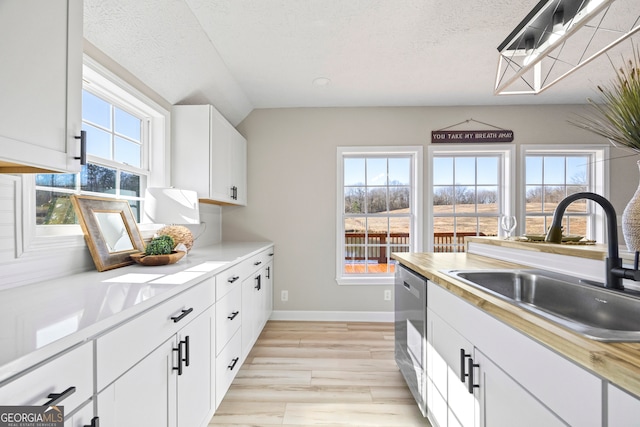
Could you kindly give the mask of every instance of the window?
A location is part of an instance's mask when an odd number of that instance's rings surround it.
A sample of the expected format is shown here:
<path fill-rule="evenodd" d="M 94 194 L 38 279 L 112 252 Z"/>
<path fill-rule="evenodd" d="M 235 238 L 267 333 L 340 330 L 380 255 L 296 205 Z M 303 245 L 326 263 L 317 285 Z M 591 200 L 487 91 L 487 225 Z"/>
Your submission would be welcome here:
<path fill-rule="evenodd" d="M 535 234 L 545 234 L 552 221 L 554 211 L 558 203 L 570 194 L 587 191 L 598 193 L 606 197 L 604 185 L 604 159 L 606 154 L 604 148 L 583 149 L 549 147 L 545 148 L 525 148 L 524 165 L 525 172 L 524 223 L 524 233 Z M 579 200 L 568 206 L 563 219 L 563 231 L 566 235 L 571 234 L 585 236 L 594 239 L 602 239 L 600 221 L 595 219 L 600 215 L 594 204 L 585 200 Z"/>
<path fill-rule="evenodd" d="M 70 194 L 84 194 L 128 200 L 135 217 L 140 220 L 144 191 L 155 173 L 157 182 L 164 182 L 162 167 L 154 170 L 150 144 L 157 146 L 156 155 L 164 153 L 164 125 L 166 113 L 145 97 L 123 83 L 116 84 L 113 77 L 107 78 L 95 69 L 99 66 L 90 67 L 85 63 L 83 76 L 84 82 L 82 96 L 82 128 L 87 134 L 87 164 L 82 167 L 81 172 L 73 174 L 37 174 L 35 178 L 35 225 L 50 225 L 73 224 L 77 223 L 70 199 Z M 156 160 L 154 164 L 162 164 L 165 160 Z"/>
<path fill-rule="evenodd" d="M 458 147 L 430 147 L 432 170 L 431 199 L 433 208 L 433 252 L 461 252 L 465 249 L 464 236 L 499 236 L 499 222 L 500 216 L 510 212 L 510 201 L 507 163 L 512 153 L 507 149 L 472 146 L 466 146 L 462 149 Z"/>
<path fill-rule="evenodd" d="M 422 147 L 338 147 L 338 216 L 337 281 L 341 284 L 391 284 L 396 262 L 391 259 L 391 253 L 421 250 L 421 219 L 420 208 Z"/>
<path fill-rule="evenodd" d="M 508 165 L 512 154 L 510 150 L 499 147 L 475 146 L 470 150 L 471 146 L 457 147 L 430 147 L 432 170 L 431 198 L 433 209 L 433 252 L 464 252 L 464 236 L 496 236 L 500 234 L 499 227 L 500 216 L 510 212 L 510 196 L 508 190 Z"/>

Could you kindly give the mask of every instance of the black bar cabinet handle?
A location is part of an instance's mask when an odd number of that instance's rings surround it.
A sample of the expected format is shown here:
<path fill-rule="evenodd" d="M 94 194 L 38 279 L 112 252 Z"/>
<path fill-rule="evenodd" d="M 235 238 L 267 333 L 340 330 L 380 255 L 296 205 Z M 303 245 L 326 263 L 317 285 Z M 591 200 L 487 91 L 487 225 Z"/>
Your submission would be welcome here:
<path fill-rule="evenodd" d="M 271 274 L 270 271 L 271 267 L 267 267 L 266 270 L 266 277 L 267 279 L 271 278 Z"/>
<path fill-rule="evenodd" d="M 411 289 L 411 285 L 405 281 L 404 280 L 403 285 L 404 287 L 409 290 Z"/>
<path fill-rule="evenodd" d="M 78 156 L 74 157 L 74 159 L 79 160 L 81 165 L 86 165 L 86 132 L 85 130 L 81 130 L 81 132 L 80 136 L 74 136 L 75 139 L 80 139 L 80 154 L 79 158 Z"/>
<path fill-rule="evenodd" d="M 239 279 L 239 276 L 234 276 L 228 279 L 229 284 L 230 283 L 233 283 Z"/>
<path fill-rule="evenodd" d="M 232 362 L 228 367 L 229 370 L 233 370 L 234 369 L 236 365 L 239 360 L 239 357 L 235 357 L 237 358 L 232 359 Z"/>
<path fill-rule="evenodd" d="M 469 374 L 465 372 L 466 366 L 465 361 L 466 359 L 471 357 L 471 355 L 470 354 L 466 354 L 465 349 L 461 348 L 460 351 L 460 381 L 464 383 L 469 375 Z"/>
<path fill-rule="evenodd" d="M 254 266 L 257 266 L 261 264 L 263 262 L 261 261 L 256 261 L 255 263 L 254 261 Z"/>
<path fill-rule="evenodd" d="M 188 315 L 193 311 L 193 308 L 188 308 L 190 309 L 182 309 L 180 315 L 171 317 L 171 318 L 175 324 L 176 323 L 180 321 Z"/>
<path fill-rule="evenodd" d="M 475 364 L 473 363 L 473 359 L 470 357 L 467 362 L 468 362 L 468 374 L 469 378 L 468 387 L 468 392 L 473 395 L 474 388 L 479 388 L 480 386 L 476 384 L 474 384 L 474 368 L 478 368 L 480 364 Z"/>
<path fill-rule="evenodd" d="M 65 390 L 61 393 L 51 393 L 46 397 L 51 400 L 46 402 L 43 406 L 55 406 L 59 404 L 60 402 L 68 397 L 76 391 L 76 387 L 72 386 Z"/>
<path fill-rule="evenodd" d="M 182 363 L 183 359 L 182 352 L 182 342 L 180 342 L 177 348 L 173 348 L 174 352 L 178 351 L 178 358 L 177 356 L 178 365 L 177 367 L 173 367 L 173 370 L 177 370 L 179 376 L 183 374 L 182 367 Z"/>
<path fill-rule="evenodd" d="M 99 417 L 95 416 L 97 417 L 92 418 L 91 423 L 90 425 L 86 425 L 83 427 L 99 427 Z"/>
<path fill-rule="evenodd" d="M 182 359 L 185 363 L 185 366 L 189 367 L 190 361 L 190 337 L 186 336 L 184 340 L 180 342 L 183 343 L 185 347 L 184 358 Z"/>
<path fill-rule="evenodd" d="M 254 287 L 257 291 L 261 290 L 261 275 L 259 275 L 255 277 L 256 285 Z"/>
<path fill-rule="evenodd" d="M 227 317 L 229 320 L 233 320 L 239 313 L 239 311 L 235 311 L 233 312 Z"/>

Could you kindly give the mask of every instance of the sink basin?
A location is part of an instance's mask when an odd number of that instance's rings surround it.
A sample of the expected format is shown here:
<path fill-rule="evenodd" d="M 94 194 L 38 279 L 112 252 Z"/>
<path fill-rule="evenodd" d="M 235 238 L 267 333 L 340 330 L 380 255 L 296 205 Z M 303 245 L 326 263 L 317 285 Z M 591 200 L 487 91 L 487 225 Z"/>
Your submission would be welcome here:
<path fill-rule="evenodd" d="M 640 342 L 640 298 L 628 294 L 624 292 L 607 289 L 595 283 L 570 276 L 542 270 L 452 270 L 444 272 L 448 275 L 503 299 L 526 310 L 533 312 L 547 319 L 570 329 L 586 337 L 600 341 L 617 341 Z"/>

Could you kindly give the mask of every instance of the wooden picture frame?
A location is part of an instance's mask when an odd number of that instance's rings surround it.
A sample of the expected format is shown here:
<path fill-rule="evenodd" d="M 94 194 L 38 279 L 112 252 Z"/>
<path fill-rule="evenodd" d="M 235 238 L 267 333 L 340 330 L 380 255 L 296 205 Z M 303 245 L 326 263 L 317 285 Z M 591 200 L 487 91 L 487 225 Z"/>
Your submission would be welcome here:
<path fill-rule="evenodd" d="M 72 195 L 71 199 L 86 240 L 91 255 L 98 271 L 104 271 L 128 265 L 135 263 L 130 257 L 131 254 L 145 251 L 145 245 L 129 204 L 126 200 L 79 195 Z"/>

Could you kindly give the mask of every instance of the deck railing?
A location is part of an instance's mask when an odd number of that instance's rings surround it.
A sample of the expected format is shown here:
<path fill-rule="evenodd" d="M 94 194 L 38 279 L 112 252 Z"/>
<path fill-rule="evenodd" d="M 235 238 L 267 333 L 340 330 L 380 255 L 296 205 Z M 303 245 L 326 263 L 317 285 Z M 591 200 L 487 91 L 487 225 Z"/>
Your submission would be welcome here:
<path fill-rule="evenodd" d="M 367 260 L 376 261 L 379 263 L 387 263 L 387 255 L 393 252 L 404 252 L 408 251 L 410 242 L 409 233 L 355 233 L 347 232 L 345 235 L 345 259 L 352 260 Z M 484 236 L 484 233 L 468 232 L 436 232 L 434 235 L 434 245 L 433 252 L 465 252 L 464 238 L 467 236 Z"/>

